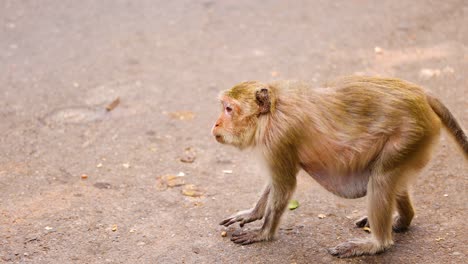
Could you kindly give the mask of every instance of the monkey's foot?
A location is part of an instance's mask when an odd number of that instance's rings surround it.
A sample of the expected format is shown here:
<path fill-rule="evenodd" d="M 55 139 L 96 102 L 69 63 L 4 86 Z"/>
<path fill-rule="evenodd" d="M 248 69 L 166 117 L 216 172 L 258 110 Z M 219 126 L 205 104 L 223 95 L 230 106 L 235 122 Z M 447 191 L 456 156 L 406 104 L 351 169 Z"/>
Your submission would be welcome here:
<path fill-rule="evenodd" d="M 400 216 L 396 216 L 394 219 L 394 222 L 392 228 L 394 232 L 398 233 L 407 231 L 409 227 L 410 223 L 401 217 Z"/>
<path fill-rule="evenodd" d="M 374 242 L 370 240 L 351 240 L 340 244 L 335 247 L 328 249 L 328 252 L 332 255 L 340 258 L 344 258 L 365 255 L 372 255 L 384 251 L 385 247 Z"/>
<path fill-rule="evenodd" d="M 361 218 L 355 222 L 355 225 L 360 228 L 369 227 L 369 222 L 367 216 L 365 216 Z"/>
<path fill-rule="evenodd" d="M 267 237 L 259 230 L 254 230 L 244 231 L 240 230 L 233 233 L 231 239 L 234 243 L 244 245 L 252 244 L 253 243 L 267 240 Z"/>
<path fill-rule="evenodd" d="M 406 220 L 405 222 L 400 216 L 396 216 L 394 219 L 394 223 L 392 227 L 393 231 L 397 233 L 404 232 L 408 230 L 409 224 Z M 367 216 L 364 216 L 355 222 L 355 225 L 360 228 L 369 227 L 370 227 L 369 222 Z"/>
<path fill-rule="evenodd" d="M 233 224 L 237 222 L 240 222 L 240 227 L 244 227 L 244 224 L 252 222 L 258 220 L 262 218 L 262 216 L 256 213 L 255 213 L 253 209 L 249 209 L 251 210 L 247 210 L 241 211 L 223 220 L 220 224 L 226 227 Z"/>

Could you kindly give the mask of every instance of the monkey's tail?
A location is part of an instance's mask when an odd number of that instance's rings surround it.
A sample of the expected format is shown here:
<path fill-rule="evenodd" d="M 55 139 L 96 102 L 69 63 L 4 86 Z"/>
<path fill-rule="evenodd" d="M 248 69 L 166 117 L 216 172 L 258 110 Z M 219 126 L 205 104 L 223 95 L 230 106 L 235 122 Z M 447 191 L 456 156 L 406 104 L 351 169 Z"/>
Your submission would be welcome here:
<path fill-rule="evenodd" d="M 429 104 L 433 110 L 439 117 L 444 125 L 456 141 L 461 148 L 465 156 L 468 160 L 468 140 L 460 125 L 445 105 L 441 101 L 434 97 L 427 95 L 427 99 Z"/>

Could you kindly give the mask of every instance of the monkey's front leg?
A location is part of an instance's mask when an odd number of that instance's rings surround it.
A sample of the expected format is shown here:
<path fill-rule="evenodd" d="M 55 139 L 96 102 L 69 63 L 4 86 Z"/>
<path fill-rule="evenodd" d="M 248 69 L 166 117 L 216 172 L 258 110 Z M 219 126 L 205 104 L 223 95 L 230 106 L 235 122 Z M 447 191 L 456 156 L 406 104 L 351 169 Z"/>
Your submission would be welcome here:
<path fill-rule="evenodd" d="M 223 220 L 220 225 L 228 226 L 240 221 L 240 227 L 243 227 L 247 223 L 262 219 L 264 215 L 270 191 L 270 184 L 265 187 L 265 188 L 262 194 L 255 207 L 247 210 L 241 211 Z"/>
<path fill-rule="evenodd" d="M 279 186 L 274 183 L 271 187 L 269 200 L 264 219 L 263 225 L 260 229 L 256 230 L 249 230 L 236 232 L 232 234 L 231 240 L 235 243 L 245 245 L 261 241 L 269 240 L 273 239 L 279 224 L 282 215 L 293 192 L 295 186 L 296 180 L 294 176 L 287 183 L 281 182 Z"/>

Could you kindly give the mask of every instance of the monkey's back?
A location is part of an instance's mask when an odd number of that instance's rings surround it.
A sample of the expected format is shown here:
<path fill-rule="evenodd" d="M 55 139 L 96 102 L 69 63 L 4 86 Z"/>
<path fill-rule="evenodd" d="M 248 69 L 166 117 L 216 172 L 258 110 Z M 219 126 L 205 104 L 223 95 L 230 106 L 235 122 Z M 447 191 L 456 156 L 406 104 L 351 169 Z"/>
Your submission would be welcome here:
<path fill-rule="evenodd" d="M 284 82 L 279 85 L 280 90 L 277 108 L 281 110 L 281 96 L 294 94 L 301 98 L 301 110 L 296 111 L 303 116 L 303 130 L 307 131 L 308 137 L 302 141 L 299 147 L 301 159 L 309 174 L 321 175 L 316 178 L 320 183 L 320 178 L 325 178 L 329 181 L 334 179 L 323 175 L 341 175 L 339 181 L 354 178 L 348 175 L 365 173 L 384 148 L 404 146 L 409 148 L 400 150 L 402 154 L 410 154 L 412 146 L 416 146 L 428 136 L 439 133 L 440 127 L 440 122 L 428 103 L 423 89 L 411 83 L 396 79 L 365 77 L 344 77 L 330 84 L 325 88 L 314 89 L 309 85 L 298 82 Z M 358 195 L 363 193 L 358 192 L 344 196 Z M 361 191 L 365 189 L 365 180 L 361 187 Z M 329 182 L 322 185 L 332 184 Z"/>

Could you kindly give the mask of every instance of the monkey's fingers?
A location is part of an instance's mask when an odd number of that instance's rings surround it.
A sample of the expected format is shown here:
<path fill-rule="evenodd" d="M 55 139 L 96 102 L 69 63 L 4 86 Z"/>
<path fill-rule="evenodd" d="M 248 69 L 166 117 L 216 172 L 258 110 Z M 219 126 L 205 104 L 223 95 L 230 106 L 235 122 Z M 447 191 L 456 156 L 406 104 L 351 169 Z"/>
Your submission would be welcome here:
<path fill-rule="evenodd" d="M 239 221 L 242 221 L 243 219 L 244 218 L 236 217 L 231 217 L 226 219 L 221 222 L 220 221 L 220 225 L 222 225 L 226 227 L 227 227 Z"/>
<path fill-rule="evenodd" d="M 218 224 L 220 225 L 224 225 L 230 221 L 232 219 L 228 218 L 223 220 Z"/>

